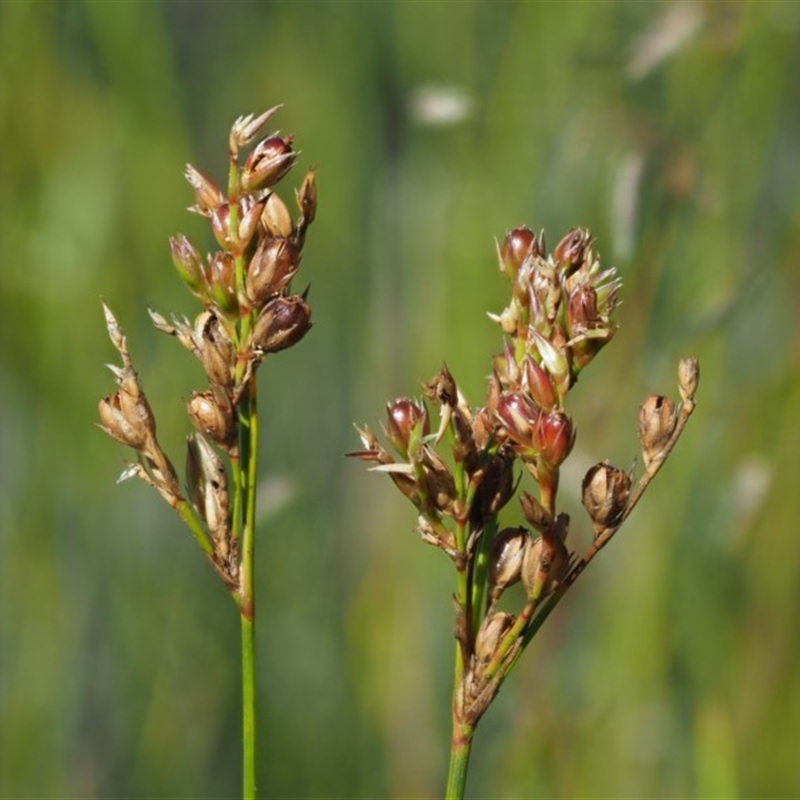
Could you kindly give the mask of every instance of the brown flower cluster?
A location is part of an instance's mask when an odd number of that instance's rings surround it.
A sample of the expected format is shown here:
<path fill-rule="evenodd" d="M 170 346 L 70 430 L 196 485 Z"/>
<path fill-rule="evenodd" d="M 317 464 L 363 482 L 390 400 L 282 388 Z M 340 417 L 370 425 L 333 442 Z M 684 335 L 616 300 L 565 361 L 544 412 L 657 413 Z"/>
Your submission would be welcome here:
<path fill-rule="evenodd" d="M 400 398 L 388 404 L 384 446 L 369 426 L 358 429 L 364 449 L 351 455 L 372 464 L 374 470 L 387 473 L 418 510 L 418 533 L 453 559 L 457 571 L 456 626 L 461 666 L 454 695 L 454 721 L 468 737 L 547 611 L 569 585 L 624 520 L 672 446 L 691 410 L 697 381 L 697 363 L 690 358 L 682 362 L 681 411 L 667 398 L 648 398 L 640 412 L 640 435 L 647 471 L 634 491 L 633 475 L 603 462 L 590 469 L 583 483 L 583 499 L 595 529 L 593 548 L 582 559 L 568 549 L 569 516 L 556 510 L 561 465 L 573 447 L 576 428 L 564 404 L 580 373 L 617 331 L 612 318 L 621 283 L 614 269 L 602 269 L 588 230 L 572 229 L 549 254 L 543 237 L 522 226 L 510 232 L 498 248 L 500 271 L 512 284 L 509 306 L 492 318 L 505 332 L 503 351 L 495 357 L 485 405 L 475 409 L 468 404 L 446 366 L 426 385 L 424 399 Z M 524 491 L 518 496 L 527 526 L 499 528 L 498 514 L 514 495 L 519 483 L 513 469 L 517 460 L 538 485 L 538 497 Z M 516 613 L 496 610 L 505 589 L 521 582 L 525 592 L 524 606 Z M 441 422 L 433 432 L 430 405 L 436 407 Z"/>
<path fill-rule="evenodd" d="M 136 476 L 152 486 L 186 519 L 218 573 L 233 592 L 239 581 L 239 542 L 244 510 L 234 515 L 228 468 L 240 486 L 251 479 L 242 459 L 250 456 L 239 443 L 242 426 L 248 424 L 255 402 L 255 371 L 266 356 L 297 344 L 311 327 L 311 312 L 305 293 L 292 292 L 292 281 L 298 271 L 306 232 L 316 213 L 317 195 L 313 170 L 309 171 L 295 194 L 299 213 L 295 220 L 274 187 L 291 169 L 298 153 L 292 149 L 292 137 L 272 133 L 259 138 L 278 106 L 256 117 L 250 114 L 235 121 L 229 136 L 230 169 L 226 191 L 190 164 L 185 174 L 196 196 L 191 210 L 208 219 L 219 249 L 205 257 L 184 234 L 170 239 L 171 257 L 180 277 L 204 308 L 193 321 L 149 313 L 157 329 L 172 335 L 200 361 L 208 381 L 207 388 L 192 393 L 187 410 L 196 432 L 189 437 L 186 458 L 187 502 L 173 466 L 157 441 L 155 420 L 129 354 L 126 339 L 111 311 L 104 306 L 109 337 L 122 358 L 122 367 L 111 366 L 118 385 L 117 392 L 100 400 L 100 426 L 106 433 L 137 451 L 137 461 L 124 471 L 121 479 Z"/>

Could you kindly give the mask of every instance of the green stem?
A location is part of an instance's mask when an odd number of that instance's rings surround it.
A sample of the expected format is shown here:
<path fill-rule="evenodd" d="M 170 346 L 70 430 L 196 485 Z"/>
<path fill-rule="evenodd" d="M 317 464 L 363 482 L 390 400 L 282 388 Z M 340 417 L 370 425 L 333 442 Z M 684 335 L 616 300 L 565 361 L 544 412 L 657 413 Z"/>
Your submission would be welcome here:
<path fill-rule="evenodd" d="M 242 685 L 243 707 L 243 796 L 244 800 L 254 800 L 256 796 L 255 737 L 255 663 L 254 640 L 254 620 L 246 614 L 244 609 L 241 614 L 242 646 Z"/>
<path fill-rule="evenodd" d="M 242 474 L 245 497 L 244 512 L 245 518 L 241 541 L 240 582 L 242 641 L 243 756 L 243 797 L 247 800 L 252 800 L 256 797 L 255 734 L 255 659 L 254 630 L 255 617 L 254 568 L 258 438 L 258 424 L 256 386 L 256 378 L 251 376 L 240 414 L 243 464 Z"/>
<path fill-rule="evenodd" d="M 462 800 L 464 793 L 474 730 L 469 726 L 459 722 L 454 711 L 454 720 L 449 769 L 445 798 L 449 800 Z M 461 688 L 456 685 L 456 692 Z"/>
<path fill-rule="evenodd" d="M 472 588 L 472 628 L 471 635 L 476 636 L 486 612 L 487 584 L 487 576 L 489 569 L 492 544 L 498 528 L 496 515 L 488 521 L 480 537 L 475 558 Z"/>

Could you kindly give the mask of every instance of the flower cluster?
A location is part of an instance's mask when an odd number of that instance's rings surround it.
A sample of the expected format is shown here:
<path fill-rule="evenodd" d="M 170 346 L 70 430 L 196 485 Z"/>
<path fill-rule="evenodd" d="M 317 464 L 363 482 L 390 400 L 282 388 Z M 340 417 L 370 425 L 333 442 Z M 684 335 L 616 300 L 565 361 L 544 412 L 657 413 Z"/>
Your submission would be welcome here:
<path fill-rule="evenodd" d="M 205 257 L 184 234 L 170 239 L 171 256 L 178 274 L 204 308 L 193 321 L 149 312 L 156 328 L 173 336 L 201 362 L 209 385 L 191 394 L 187 412 L 196 431 L 188 440 L 186 460 L 187 501 L 172 464 L 157 442 L 155 420 L 128 352 L 126 339 L 111 311 L 105 306 L 107 330 L 123 361 L 122 367 L 111 366 L 118 384 L 117 392 L 99 401 L 101 428 L 108 434 L 137 451 L 137 459 L 120 478 L 138 477 L 155 488 L 186 520 L 218 573 L 234 593 L 239 585 L 239 542 L 247 511 L 232 501 L 229 483 L 245 491 L 255 478 L 248 465 L 254 443 L 255 371 L 266 356 L 296 345 L 311 328 L 311 312 L 305 292 L 293 293 L 291 284 L 299 268 L 307 229 L 316 215 L 317 195 L 313 169 L 308 172 L 295 194 L 299 212 L 296 220 L 273 187 L 290 171 L 298 153 L 292 149 L 292 137 L 271 133 L 257 140 L 278 106 L 258 116 L 243 116 L 233 124 L 229 139 L 230 166 L 227 191 L 189 164 L 185 175 L 195 193 L 195 204 L 189 209 L 208 219 L 219 249 Z M 253 147 L 240 164 L 243 149 Z M 242 436 L 243 425 L 250 429 Z"/>
<path fill-rule="evenodd" d="M 417 508 L 419 535 L 452 557 L 457 573 L 456 628 L 459 650 L 453 708 L 456 735 L 468 737 L 521 652 L 556 601 L 621 524 L 672 447 L 692 407 L 698 366 L 692 358 L 682 362 L 680 429 L 677 408 L 668 398 L 649 397 L 640 411 L 640 438 L 648 471 L 634 490 L 633 475 L 604 462 L 590 469 L 583 482 L 583 500 L 594 526 L 593 549 L 580 559 L 567 545 L 570 518 L 556 509 L 560 467 L 574 446 L 575 426 L 565 409 L 565 399 L 583 370 L 617 330 L 612 318 L 621 284 L 614 269 L 602 269 L 589 231 L 574 228 L 548 253 L 543 232 L 538 236 L 524 226 L 511 231 L 497 248 L 501 273 L 511 282 L 511 300 L 499 315 L 489 314 L 505 334 L 502 353 L 495 356 L 485 404 L 475 409 L 466 402 L 446 365 L 424 388 L 425 397 L 418 400 L 403 397 L 388 404 L 384 446 L 369 427 L 358 428 L 364 449 L 350 454 L 373 465 L 373 470 L 386 473 Z M 519 482 L 513 470 L 517 461 L 538 485 L 538 496 L 521 490 L 519 499 L 526 526 L 500 528 L 497 515 L 516 493 Z M 496 607 L 506 589 L 519 582 L 525 587 L 524 605 L 516 614 Z M 438 411 L 440 422 L 433 431 L 430 406 Z"/>

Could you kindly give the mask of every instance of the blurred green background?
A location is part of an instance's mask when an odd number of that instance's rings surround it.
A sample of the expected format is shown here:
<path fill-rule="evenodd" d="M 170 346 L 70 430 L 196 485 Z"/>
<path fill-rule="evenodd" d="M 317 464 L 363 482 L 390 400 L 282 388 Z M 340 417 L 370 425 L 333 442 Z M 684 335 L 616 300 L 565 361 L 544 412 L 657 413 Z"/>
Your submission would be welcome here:
<path fill-rule="evenodd" d="M 316 326 L 299 347 L 268 362 L 261 372 L 265 493 L 257 558 L 261 794 L 265 797 L 441 797 L 446 772 L 452 651 L 452 566 L 414 534 L 414 512 L 387 481 L 341 455 L 359 446 L 351 422 L 378 423 L 387 399 L 412 393 L 446 361 L 470 400 L 480 405 L 499 334 L 484 312 L 502 309 L 507 289 L 497 270 L 493 239 L 519 223 L 546 228 L 551 246 L 573 224 L 592 228 L 605 263 L 617 266 L 625 282 L 618 334 L 570 396 L 579 436 L 561 490 L 576 547 L 590 534 L 577 492 L 585 469 L 605 457 L 627 468 L 635 454 L 638 403 L 651 391 L 674 393 L 677 358 L 697 354 L 703 367 L 698 410 L 679 446 L 625 529 L 554 613 L 478 729 L 468 788 L 469 797 L 795 797 L 800 795 L 800 496 L 797 473 L 800 422 L 800 2 L 673 3 L 593 2 L 7 2 L 0 4 L 0 797 L 235 797 L 240 791 L 239 632 L 234 608 L 178 518 L 143 483 L 114 484 L 129 454 L 94 428 L 97 400 L 114 386 L 104 363 L 116 359 L 102 325 L 101 296 L 118 314 L 157 416 L 163 442 L 178 463 L 188 429 L 182 401 L 202 383 L 199 366 L 178 344 L 153 330 L 145 309 L 196 313 L 171 265 L 166 237 L 181 231 L 212 248 L 203 220 L 184 211 L 193 200 L 181 173 L 187 161 L 222 179 L 228 130 L 235 116 L 285 103 L 276 125 L 295 134 L 302 161 L 287 183 L 298 183 L 306 166 L 317 165 L 321 207 L 303 255 Z"/>

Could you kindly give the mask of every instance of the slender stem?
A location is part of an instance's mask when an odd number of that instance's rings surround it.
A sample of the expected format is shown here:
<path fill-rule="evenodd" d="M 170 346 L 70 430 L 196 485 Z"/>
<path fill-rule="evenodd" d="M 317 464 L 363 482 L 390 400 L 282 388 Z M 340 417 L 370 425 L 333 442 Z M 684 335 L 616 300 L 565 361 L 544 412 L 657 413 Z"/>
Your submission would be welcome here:
<path fill-rule="evenodd" d="M 254 375 L 249 380 L 247 395 L 242 408 L 242 435 L 248 439 L 247 447 L 241 449 L 247 454 L 243 472 L 244 483 L 246 488 L 245 503 L 245 522 L 242 539 L 240 584 L 244 607 L 250 606 L 252 616 L 254 616 L 255 605 L 253 579 L 257 475 L 258 442 L 257 385 Z"/>
<path fill-rule="evenodd" d="M 241 435 L 247 444 L 241 448 L 244 460 L 242 474 L 245 497 L 244 509 L 245 519 L 241 542 L 240 583 L 242 639 L 242 691 L 243 713 L 243 796 L 245 800 L 252 800 L 256 797 L 255 730 L 255 654 L 254 631 L 255 616 L 254 571 L 255 527 L 258 443 L 258 420 L 256 400 L 256 377 L 251 377 L 241 410 Z"/>
<path fill-rule="evenodd" d="M 244 800 L 253 800 L 256 796 L 255 739 L 255 663 L 254 640 L 254 620 L 242 611 L 241 616 L 242 646 L 242 678 L 243 712 L 243 796 Z"/>
<path fill-rule="evenodd" d="M 677 422 L 671 437 L 661 451 L 650 463 L 629 498 L 623 513 L 613 526 L 608 527 L 597 533 L 593 542 L 584 555 L 574 565 L 564 580 L 563 585 L 556 594 L 556 602 L 563 594 L 577 579 L 591 561 L 597 554 L 614 536 L 638 503 L 650 483 L 658 473 L 683 432 L 696 404 L 693 398 L 687 398 L 681 405 Z"/>
<path fill-rule="evenodd" d="M 454 715 L 453 738 L 452 736 L 449 770 L 445 796 L 446 800 L 462 800 L 464 793 L 474 730 L 473 728 L 459 722 Z"/>

